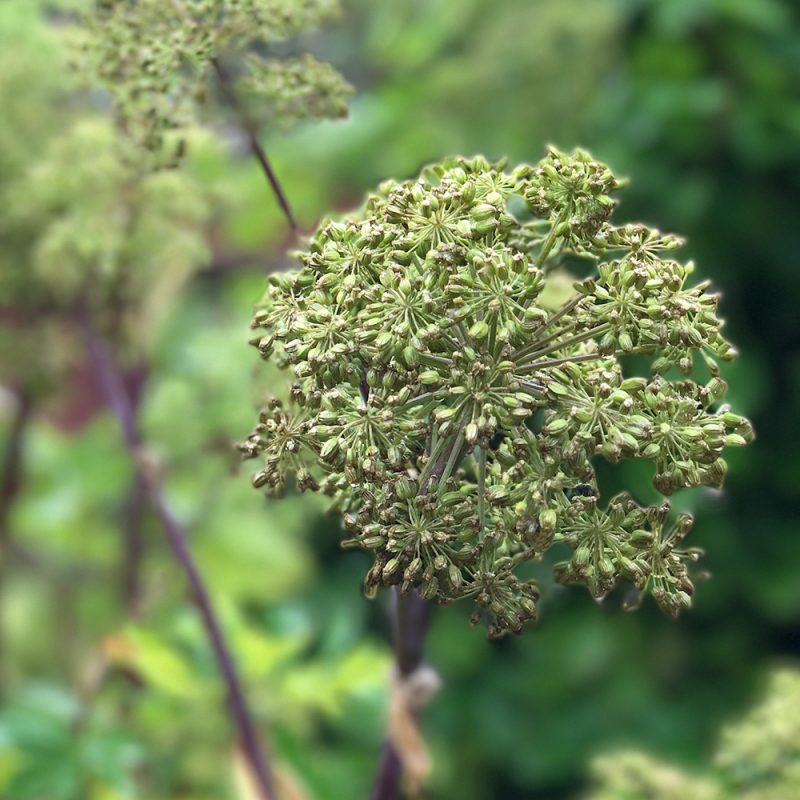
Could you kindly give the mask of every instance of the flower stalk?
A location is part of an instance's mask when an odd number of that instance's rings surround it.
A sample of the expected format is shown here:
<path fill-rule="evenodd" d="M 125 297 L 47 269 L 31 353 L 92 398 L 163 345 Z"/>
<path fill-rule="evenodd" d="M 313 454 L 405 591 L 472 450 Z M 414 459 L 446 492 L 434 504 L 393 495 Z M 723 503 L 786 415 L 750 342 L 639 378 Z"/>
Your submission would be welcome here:
<path fill-rule="evenodd" d="M 250 150 L 263 172 L 274 194 L 292 232 L 297 232 L 298 226 L 285 191 L 274 170 L 265 150 L 260 141 L 258 128 L 240 101 L 227 68 L 219 57 L 213 57 L 210 62 L 217 77 L 220 89 L 228 104 L 234 112 L 245 135 Z"/>
<path fill-rule="evenodd" d="M 90 363 L 110 409 L 116 418 L 135 471 L 137 481 L 145 490 L 147 497 L 161 524 L 172 553 L 183 571 L 189 585 L 191 598 L 200 616 L 215 659 L 226 688 L 228 709 L 244 756 L 248 764 L 259 792 L 259 800 L 275 800 L 272 774 L 263 752 L 231 651 L 228 646 L 212 604 L 210 595 L 188 546 L 186 533 L 169 506 L 163 492 L 157 471 L 145 456 L 135 411 L 118 368 L 106 344 L 97 333 L 89 317 L 84 314 L 79 319 L 84 342 Z"/>
<path fill-rule="evenodd" d="M 34 404 L 31 395 L 23 389 L 17 393 L 16 405 L 9 429 L 0 471 L 0 624 L 2 620 L 2 610 L 5 587 L 5 580 L 11 555 L 11 540 L 10 515 L 14 501 L 18 494 L 23 482 L 23 459 L 25 436 L 32 416 Z M 0 660 L 0 700 L 5 695 L 5 668 Z M 5 652 L 2 641 L 0 641 L 0 653 Z M 3 632 L 0 628 L 0 640 Z"/>
<path fill-rule="evenodd" d="M 395 588 L 392 595 L 393 644 L 395 656 L 395 667 L 401 680 L 406 679 L 414 673 L 423 663 L 424 642 L 430 619 L 432 604 L 421 597 L 415 590 L 405 593 L 400 592 Z M 402 796 L 402 789 L 404 770 L 402 758 L 391 738 L 387 738 L 382 748 L 378 771 L 371 795 L 372 800 L 399 800 Z"/>

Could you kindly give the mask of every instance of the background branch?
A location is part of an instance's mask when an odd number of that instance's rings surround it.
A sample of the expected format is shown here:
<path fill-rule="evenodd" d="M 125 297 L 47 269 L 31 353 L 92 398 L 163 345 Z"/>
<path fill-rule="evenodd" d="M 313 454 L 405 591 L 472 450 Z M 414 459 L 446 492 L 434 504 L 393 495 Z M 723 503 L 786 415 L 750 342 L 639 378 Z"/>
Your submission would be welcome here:
<path fill-rule="evenodd" d="M 127 391 L 121 374 L 107 346 L 95 330 L 88 316 L 84 314 L 79 319 L 90 362 L 110 408 L 118 420 L 124 441 L 136 470 L 136 475 L 161 523 L 172 551 L 183 570 L 190 587 L 192 599 L 200 615 L 216 661 L 226 687 L 229 711 L 237 731 L 241 750 L 251 769 L 262 800 L 275 800 L 272 775 L 263 753 L 231 652 L 228 647 L 209 594 L 188 547 L 185 531 L 171 510 L 165 498 L 156 472 L 142 455 L 142 443 L 138 429 L 135 410 Z"/>
<path fill-rule="evenodd" d="M 26 429 L 31 416 L 33 405 L 31 397 L 24 389 L 17 394 L 17 406 L 12 418 L 2 463 L 2 472 L 0 476 L 0 556 L 7 551 L 10 533 L 9 526 L 9 517 L 12 504 L 20 488 L 22 482 L 23 452 L 23 444 Z"/>
<path fill-rule="evenodd" d="M 32 413 L 33 405 L 31 396 L 23 389 L 17 393 L 17 405 L 12 418 L 2 462 L 2 471 L 0 475 L 0 625 L 2 625 L 2 603 L 6 576 L 11 553 L 11 538 L 9 518 L 13 502 L 22 484 L 23 474 L 23 450 L 25 434 Z M 5 684 L 5 667 L 0 661 L 0 698 L 4 696 Z M 0 655 L 6 651 L 0 636 Z"/>
<path fill-rule="evenodd" d="M 257 126 L 244 107 L 236 93 L 233 85 L 233 81 L 224 64 L 217 58 L 212 58 L 211 63 L 217 77 L 220 88 L 225 100 L 238 117 L 239 123 L 246 137 L 249 148 L 261 167 L 274 193 L 292 231 L 297 232 L 298 226 L 287 197 L 260 141 Z"/>
<path fill-rule="evenodd" d="M 120 568 L 120 593 L 122 603 L 131 616 L 137 616 L 141 609 L 142 593 L 142 567 L 145 555 L 145 508 L 148 497 L 148 488 L 142 474 L 137 470 L 122 508 L 123 556 Z"/>

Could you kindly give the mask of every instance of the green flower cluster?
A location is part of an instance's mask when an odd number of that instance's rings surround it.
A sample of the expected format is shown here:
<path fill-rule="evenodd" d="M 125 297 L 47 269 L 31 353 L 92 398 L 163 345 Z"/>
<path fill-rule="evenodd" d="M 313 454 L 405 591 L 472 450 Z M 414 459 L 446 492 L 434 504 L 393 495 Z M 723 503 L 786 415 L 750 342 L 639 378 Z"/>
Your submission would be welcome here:
<path fill-rule="evenodd" d="M 237 87 L 252 107 L 252 116 L 277 120 L 280 124 L 306 117 L 344 117 L 352 87 L 328 64 L 319 62 L 310 55 L 281 58 L 264 56 L 265 47 L 291 38 L 334 17 L 338 12 L 337 0 L 135 0 L 100 0 L 86 19 L 87 34 L 81 45 L 86 70 L 94 74 L 110 93 L 127 133 L 149 150 L 158 153 L 170 142 L 169 132 L 194 124 L 209 92 L 211 74 L 230 53 L 245 53 L 241 73 L 236 75 Z"/>
<path fill-rule="evenodd" d="M 79 310 L 89 315 L 99 330 L 113 338 L 124 358 L 140 358 L 184 283 L 210 260 L 206 228 L 227 207 L 223 179 L 201 180 L 195 159 L 189 160 L 184 170 L 142 171 L 131 142 L 121 135 L 110 116 L 103 114 L 76 89 L 79 78 L 69 64 L 70 44 L 80 33 L 71 14 L 86 3 L 69 0 L 15 0 L 0 5 L 0 105 L 4 111 L 0 145 L 0 200 L 5 211 L 0 222 L 0 297 L 4 324 L 0 336 L 0 374 L 9 385 L 55 387 L 81 354 L 65 323 Z M 182 132 L 199 158 L 212 156 L 221 149 L 214 138 L 194 128 Z"/>
<path fill-rule="evenodd" d="M 720 333 L 716 295 L 686 281 L 692 268 L 669 257 L 680 241 L 640 225 L 613 226 L 611 193 L 620 185 L 607 168 L 580 150 L 568 156 L 552 148 L 539 165 L 508 168 L 481 158 L 448 160 L 424 170 L 417 180 L 384 183 L 358 215 L 322 225 L 297 271 L 273 276 L 253 321 L 259 353 L 286 370 L 290 389 L 285 403 L 275 399 L 241 449 L 247 457 L 264 457 L 253 483 L 280 494 L 292 474 L 300 486 L 329 494 L 343 514 L 347 545 L 368 548 L 376 558 L 364 581 L 368 594 L 384 584 L 416 589 L 430 600 L 472 599 L 495 636 L 536 617 L 537 585 L 519 569 L 555 545 L 567 545 L 572 558 L 555 566 L 558 580 L 583 583 L 599 598 L 624 579 L 649 592 L 670 615 L 689 605 L 693 588 L 687 567 L 699 554 L 681 545 L 692 524 L 687 515 L 668 523 L 669 504 L 644 509 L 624 494 L 601 506 L 592 461 L 634 459 L 653 461 L 655 487 L 666 495 L 683 486 L 719 486 L 725 474 L 724 447 L 743 445 L 753 437 L 749 423 L 720 403 L 726 388 L 716 364 L 735 355 Z M 578 282 L 563 304 L 552 306 L 545 291 L 569 259 L 594 267 L 594 276 Z M 632 354 L 650 359 L 652 378 L 626 377 L 623 365 Z M 709 377 L 702 385 L 690 379 L 696 363 Z"/>
<path fill-rule="evenodd" d="M 191 170 L 166 170 L 139 173 L 127 159 L 120 157 L 125 151 L 110 119 L 85 116 L 45 145 L 36 164 L 7 186 L 0 185 L 0 197 L 7 193 L 15 198 L 4 225 L 34 232 L 17 268 L 25 279 L 18 282 L 32 294 L 32 299 L 55 313 L 81 307 L 105 330 L 123 333 L 134 348 L 146 342 L 189 277 L 208 262 L 209 254 L 203 231 L 224 199 L 216 187 L 202 186 Z M 192 130 L 189 134 L 197 148 L 209 151 L 213 143 Z"/>
<path fill-rule="evenodd" d="M 729 798 L 740 800 L 789 800 L 800 795 L 800 676 L 796 669 L 783 668 L 773 672 L 765 698 L 750 712 L 724 729 L 710 769 L 701 775 L 691 774 L 676 766 L 663 763 L 643 753 L 630 751 L 607 755 L 597 760 L 593 766 L 596 788 L 588 795 L 593 800 L 624 800 L 647 797 L 653 800 L 725 800 Z"/>

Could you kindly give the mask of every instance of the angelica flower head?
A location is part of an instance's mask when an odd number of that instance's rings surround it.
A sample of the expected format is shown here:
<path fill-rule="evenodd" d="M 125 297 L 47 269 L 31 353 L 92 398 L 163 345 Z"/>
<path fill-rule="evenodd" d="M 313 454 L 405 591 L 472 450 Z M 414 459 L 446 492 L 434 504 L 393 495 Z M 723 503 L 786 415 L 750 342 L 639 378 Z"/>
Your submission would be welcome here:
<path fill-rule="evenodd" d="M 338 118 L 346 115 L 352 88 L 334 68 L 307 53 L 297 57 L 264 56 L 264 49 L 314 29 L 338 15 L 338 0 L 104 0 L 99 0 L 91 14 L 85 16 L 75 53 L 84 71 L 109 92 L 122 129 L 151 155 L 155 166 L 171 165 L 183 150 L 179 133 L 205 119 L 203 108 L 215 93 L 210 79 L 217 71 L 226 73 L 225 81 L 235 84 L 235 92 L 251 123 L 286 125 L 304 118 Z M 222 65 L 234 56 L 235 71 Z M 145 153 L 139 152 L 140 165 Z"/>
<path fill-rule="evenodd" d="M 670 523 L 668 503 L 643 509 L 627 493 L 601 503 L 594 470 L 596 460 L 642 459 L 653 463 L 653 485 L 666 496 L 681 487 L 720 486 L 726 471 L 723 448 L 745 444 L 753 437 L 749 422 L 720 403 L 727 389 L 717 366 L 736 354 L 722 336 L 716 298 L 705 283 L 690 284 L 691 267 L 672 258 L 681 240 L 640 225 L 615 226 L 611 219 L 620 182 L 585 151 L 564 154 L 552 148 L 537 167 L 454 157 L 427 168 L 416 180 L 383 183 L 358 214 L 321 225 L 296 271 L 272 276 L 253 321 L 259 353 L 285 371 L 289 401 L 275 400 L 241 448 L 247 456 L 263 458 L 253 483 L 280 494 L 291 475 L 299 486 L 327 493 L 342 513 L 347 545 L 363 547 L 375 555 L 364 585 L 370 595 L 382 584 L 418 589 L 425 598 L 445 602 L 469 597 L 493 635 L 517 630 L 536 616 L 537 586 L 519 570 L 555 545 L 564 544 L 572 556 L 554 567 L 559 581 L 583 583 L 599 598 L 624 580 L 649 593 L 672 616 L 689 605 L 693 587 L 688 569 L 699 553 L 682 545 L 692 523 L 687 514 Z M 576 260 L 593 271 L 556 305 L 547 289 Z M 627 367 L 632 355 L 650 360 L 651 378 L 633 377 Z"/>

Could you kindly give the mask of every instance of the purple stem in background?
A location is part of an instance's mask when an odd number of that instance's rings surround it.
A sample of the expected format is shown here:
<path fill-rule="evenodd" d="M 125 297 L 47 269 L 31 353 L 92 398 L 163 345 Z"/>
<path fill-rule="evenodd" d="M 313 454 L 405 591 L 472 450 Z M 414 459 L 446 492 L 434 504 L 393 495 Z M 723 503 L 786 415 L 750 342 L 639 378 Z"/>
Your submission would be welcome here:
<path fill-rule="evenodd" d="M 32 399 L 24 389 L 18 393 L 16 410 L 11 422 L 0 475 L 0 601 L 2 596 L 11 548 L 11 538 L 9 519 L 12 504 L 21 487 L 23 478 L 23 455 L 25 434 L 33 409 Z M 5 693 L 5 670 L 0 662 L 0 698 Z M 7 650 L 0 641 L 0 655 Z"/>
<path fill-rule="evenodd" d="M 131 616 L 139 615 L 142 598 L 142 582 L 141 575 L 145 554 L 144 512 L 148 497 L 148 488 L 142 475 L 137 471 L 122 510 L 122 523 L 124 538 L 124 550 L 120 573 L 120 584 L 121 600 Z"/>
<path fill-rule="evenodd" d="M 224 64 L 217 58 L 211 58 L 211 64 L 217 77 L 221 91 L 231 109 L 236 113 L 241 127 L 247 139 L 249 149 L 258 162 L 270 185 L 284 215 L 292 231 L 296 232 L 298 227 L 287 197 L 259 139 L 257 127 L 240 101 L 233 87 L 233 81 Z"/>
<path fill-rule="evenodd" d="M 10 428 L 2 464 L 2 473 L 0 477 L 0 552 L 7 550 L 8 542 L 10 535 L 8 518 L 12 504 L 22 484 L 22 466 L 23 444 L 26 428 L 32 412 L 33 403 L 30 396 L 23 390 L 17 395 L 17 407 Z"/>
<path fill-rule="evenodd" d="M 238 733 L 240 747 L 252 773 L 262 800 L 275 800 L 272 775 L 261 748 L 257 732 L 251 717 L 232 656 L 213 608 L 210 597 L 188 547 L 185 531 L 170 509 L 157 478 L 141 458 L 141 442 L 135 411 L 118 368 L 107 346 L 97 333 L 87 315 L 81 315 L 80 322 L 85 343 L 91 364 L 110 408 L 118 420 L 126 447 L 151 504 L 160 520 L 173 553 L 183 570 L 190 586 L 192 599 L 200 614 L 216 660 L 227 690 L 229 711 Z"/>

